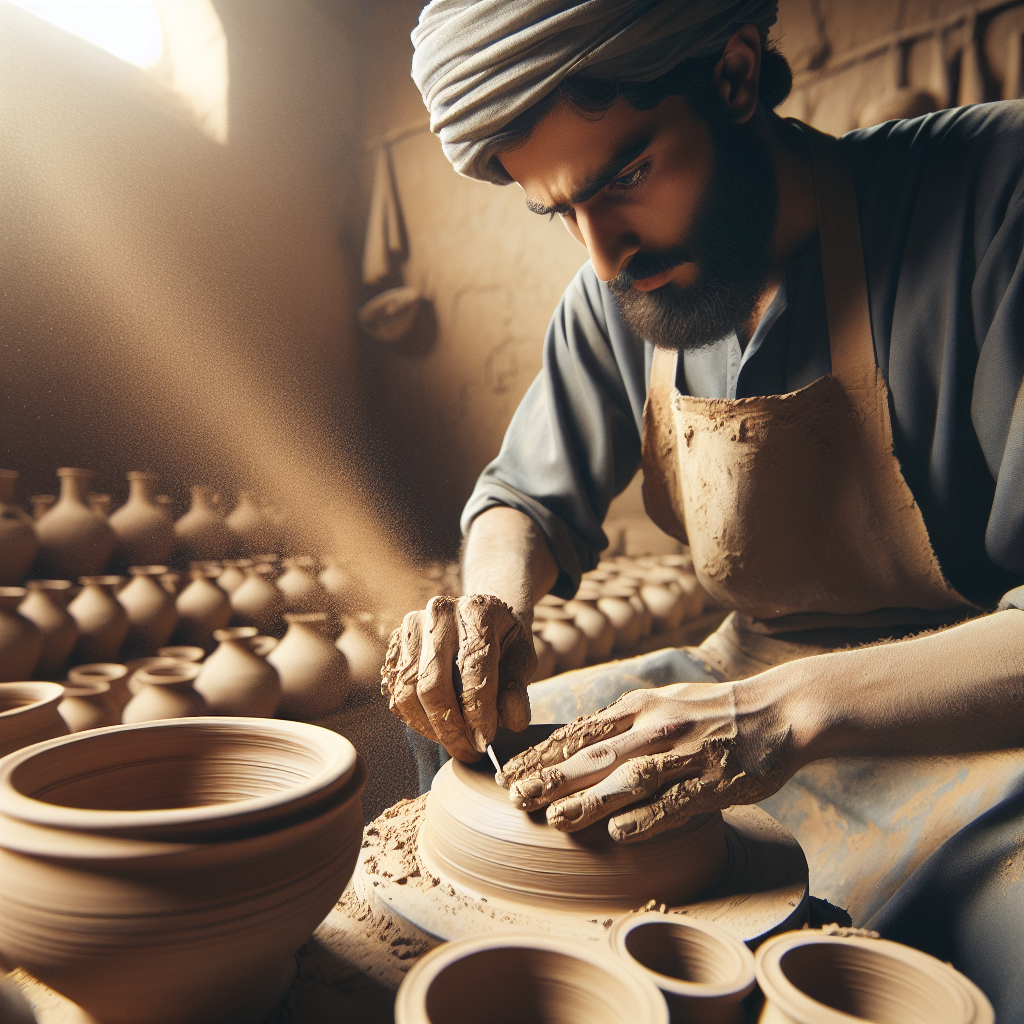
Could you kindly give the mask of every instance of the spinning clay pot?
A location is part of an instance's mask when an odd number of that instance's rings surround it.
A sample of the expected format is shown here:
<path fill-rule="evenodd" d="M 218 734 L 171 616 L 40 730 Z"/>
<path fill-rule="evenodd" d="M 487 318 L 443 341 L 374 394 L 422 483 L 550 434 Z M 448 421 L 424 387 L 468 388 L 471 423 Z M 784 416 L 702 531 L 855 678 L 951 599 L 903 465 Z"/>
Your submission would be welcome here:
<path fill-rule="evenodd" d="M 38 540 L 32 520 L 15 502 L 14 486 L 19 474 L 12 470 L 0 470 L 0 586 L 16 586 L 22 583 L 38 550 Z"/>
<path fill-rule="evenodd" d="M 12 682 L 0 684 L 0 757 L 26 746 L 48 739 L 66 734 L 70 730 L 57 710 L 65 692 L 59 684 L 48 682 Z"/>
<path fill-rule="evenodd" d="M 119 576 L 87 576 L 81 578 L 82 590 L 68 606 L 68 612 L 75 620 L 79 635 L 70 659 L 76 663 L 101 662 L 113 662 L 117 656 L 128 632 L 129 622 L 127 613 L 114 595 L 117 588 L 124 578 Z"/>
<path fill-rule="evenodd" d="M 79 732 L 119 724 L 120 716 L 115 709 L 110 696 L 110 684 L 105 682 L 94 682 L 64 687 L 64 698 L 60 703 L 58 710 L 71 732 Z"/>
<path fill-rule="evenodd" d="M 129 724 L 166 719 L 200 717 L 207 713 L 207 705 L 203 697 L 194 690 L 194 681 L 202 669 L 198 664 L 185 662 L 174 662 L 170 664 L 158 664 L 139 669 L 134 675 L 132 681 L 135 695 L 123 710 L 121 722 Z"/>
<path fill-rule="evenodd" d="M 174 523 L 165 506 L 155 501 L 155 486 L 159 478 L 156 474 L 144 472 L 129 472 L 126 477 L 129 482 L 129 500 L 110 516 L 109 523 L 117 539 L 114 556 L 119 568 L 166 563 L 173 552 L 175 541 Z"/>
<path fill-rule="evenodd" d="M 115 546 L 116 538 L 108 522 L 88 505 L 87 496 L 94 473 L 88 469 L 62 468 L 57 471 L 61 481 L 60 500 L 35 524 L 39 542 L 39 551 L 37 557 L 38 575 L 72 579 L 104 572 Z"/>
<path fill-rule="evenodd" d="M 130 569 L 132 581 L 118 593 L 117 598 L 128 615 L 129 627 L 124 644 L 125 653 L 129 655 L 149 655 L 168 642 L 176 626 L 178 617 L 175 597 L 160 584 L 159 579 L 167 570 L 166 565 L 134 566 Z"/>
<path fill-rule="evenodd" d="M 18 612 L 19 606 L 28 593 L 23 587 L 0 587 L 0 682 L 30 679 L 42 654 L 44 646 L 44 636 L 36 625 Z"/>
<path fill-rule="evenodd" d="M 0 768 L 0 960 L 20 966 L 106 1024 L 259 1024 L 269 1017 L 295 975 L 294 953 L 338 900 L 355 866 L 362 835 L 361 793 L 366 771 L 350 743 L 333 732 L 294 722 L 202 718 L 149 723 L 75 734 L 10 755 Z"/>
<path fill-rule="evenodd" d="M 78 638 L 78 626 L 67 610 L 67 602 L 72 583 L 66 580 L 29 580 L 26 584 L 27 594 L 18 607 L 19 613 L 34 623 L 39 629 L 43 637 L 43 649 L 33 673 L 40 678 L 58 679 L 63 677 L 65 665 Z"/>
<path fill-rule="evenodd" d="M 238 545 L 238 539 L 215 506 L 216 493 L 212 488 L 200 485 L 191 487 L 192 501 L 190 510 L 174 524 L 177 552 L 186 562 L 225 558 L 231 556 Z"/>
<path fill-rule="evenodd" d="M 256 627 L 236 627 L 216 631 L 214 635 L 219 642 L 218 648 L 203 664 L 195 683 L 195 689 L 206 701 L 211 715 L 243 715 L 251 717 L 273 717 L 281 701 L 281 687 L 276 669 L 251 649 L 247 642 L 257 635 Z"/>
<path fill-rule="evenodd" d="M 201 570 L 192 570 L 192 581 L 178 596 L 175 603 L 178 622 L 172 637 L 180 644 L 203 647 L 207 651 L 212 650 L 214 645 L 213 636 L 214 632 L 227 626 L 231 616 L 231 605 L 227 594 Z"/>
<path fill-rule="evenodd" d="M 344 655 L 335 647 L 328 635 L 331 617 L 327 612 L 285 613 L 289 627 L 284 637 L 267 656 L 267 660 L 278 672 L 282 694 L 278 713 L 283 717 L 309 721 L 326 716 L 344 703 L 349 691 L 348 665 Z"/>
<path fill-rule="evenodd" d="M 133 696 L 128 687 L 129 667 L 118 663 L 94 663 L 80 665 L 68 670 L 68 682 L 74 686 L 86 686 L 102 682 L 109 686 L 108 699 L 116 716 L 115 723 L 120 721 L 123 709 Z"/>

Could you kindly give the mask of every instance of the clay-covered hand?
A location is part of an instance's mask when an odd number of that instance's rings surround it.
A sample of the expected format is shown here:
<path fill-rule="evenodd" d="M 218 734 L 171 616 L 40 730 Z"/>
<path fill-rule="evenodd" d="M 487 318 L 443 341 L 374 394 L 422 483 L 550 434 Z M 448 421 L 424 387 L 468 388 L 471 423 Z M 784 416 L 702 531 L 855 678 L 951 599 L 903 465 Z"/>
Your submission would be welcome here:
<path fill-rule="evenodd" d="M 519 732 L 530 723 L 530 710 L 526 684 L 536 669 L 537 659 L 529 623 L 524 623 L 509 606 L 493 595 L 470 595 L 459 598 L 440 596 L 432 599 L 424 611 L 410 612 L 392 635 L 382 672 L 382 694 L 389 698 L 391 710 L 413 729 L 428 738 L 440 742 L 451 755 L 467 763 L 480 759 L 499 724 Z M 457 682 L 461 681 L 461 694 L 457 693 Z"/>
<path fill-rule="evenodd" d="M 789 755 L 788 730 L 771 729 L 772 714 L 737 716 L 736 683 L 682 683 L 659 688 L 630 691 L 605 709 L 558 728 L 546 741 L 513 757 L 503 767 L 499 779 L 509 790 L 513 804 L 527 812 L 548 804 L 547 822 L 564 831 L 576 831 L 612 814 L 607 830 L 618 841 L 643 840 L 684 822 L 690 816 L 739 804 L 757 802 L 774 793 L 798 767 Z"/>

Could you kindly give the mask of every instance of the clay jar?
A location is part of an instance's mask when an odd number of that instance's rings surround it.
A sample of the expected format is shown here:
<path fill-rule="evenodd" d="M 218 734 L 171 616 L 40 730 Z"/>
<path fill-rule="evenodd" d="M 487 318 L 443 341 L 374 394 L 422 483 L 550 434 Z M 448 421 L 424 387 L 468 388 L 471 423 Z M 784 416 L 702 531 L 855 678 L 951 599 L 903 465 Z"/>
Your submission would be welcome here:
<path fill-rule="evenodd" d="M 205 715 L 208 709 L 205 700 L 194 690 L 194 682 L 201 670 L 198 664 L 186 662 L 177 662 L 169 664 L 155 664 L 138 670 L 131 681 L 137 685 L 137 691 L 122 712 L 121 722 L 129 724 L 166 719 L 197 717 Z"/>
<path fill-rule="evenodd" d="M 58 710 L 71 732 L 77 732 L 119 724 L 120 717 L 114 707 L 110 697 L 110 684 L 104 681 L 64 686 L 64 698 L 60 703 Z"/>
<path fill-rule="evenodd" d="M 246 580 L 245 570 L 255 564 L 251 559 L 235 559 L 233 560 L 224 560 L 222 570 L 216 577 L 217 585 L 229 595 Z"/>
<path fill-rule="evenodd" d="M 0 682 L 31 679 L 36 666 L 43 652 L 44 642 L 43 635 L 37 626 L 18 612 L 18 607 L 28 592 L 23 587 L 0 587 Z"/>
<path fill-rule="evenodd" d="M 68 682 L 74 686 L 87 686 L 100 682 L 108 684 L 108 700 L 112 707 L 116 722 L 119 722 L 123 709 L 132 697 L 127 685 L 129 673 L 128 667 L 118 663 L 94 663 L 76 666 L 68 671 Z"/>
<path fill-rule="evenodd" d="M 173 552 L 175 541 L 174 523 L 165 506 L 155 502 L 155 486 L 160 477 L 152 473 L 133 471 L 125 476 L 129 482 L 129 496 L 127 502 L 110 516 L 109 522 L 117 541 L 114 556 L 119 568 L 166 563 Z"/>
<path fill-rule="evenodd" d="M 234 554 L 238 540 L 226 523 L 223 516 L 215 506 L 216 492 L 210 487 L 200 485 L 191 487 L 192 503 L 189 511 L 174 524 L 177 555 L 186 562 L 226 558 Z"/>
<path fill-rule="evenodd" d="M 286 570 L 276 582 L 278 588 L 284 596 L 287 611 L 304 612 L 326 611 L 334 606 L 331 596 L 312 572 L 313 560 L 307 556 L 284 559 Z"/>
<path fill-rule="evenodd" d="M 369 622 L 362 622 L 353 618 L 346 618 L 344 630 L 334 644 L 345 657 L 348 665 L 352 689 L 363 698 L 380 696 L 381 671 L 386 653 L 386 646 Z"/>
<path fill-rule="evenodd" d="M 226 627 L 231 617 L 231 605 L 227 594 L 201 570 L 192 570 L 190 584 L 178 595 L 175 603 L 178 622 L 172 637 L 179 644 L 202 647 L 208 652 L 214 647 L 213 635 L 216 630 Z"/>
<path fill-rule="evenodd" d="M 77 624 L 67 610 L 67 603 L 73 584 L 66 580 L 29 580 L 26 584 L 27 594 L 18 607 L 19 613 L 34 623 L 43 635 L 43 650 L 35 668 L 35 676 L 42 679 L 58 679 L 63 677 L 66 663 L 77 640 L 78 632 Z"/>
<path fill-rule="evenodd" d="M 344 703 L 349 691 L 348 665 L 345 657 L 333 644 L 330 631 L 331 615 L 322 612 L 284 613 L 288 628 L 284 637 L 267 656 L 267 661 L 278 671 L 282 698 L 277 713 L 283 717 L 309 721 L 326 716 Z"/>
<path fill-rule="evenodd" d="M 71 654 L 71 661 L 77 664 L 95 662 L 114 662 L 128 632 L 129 624 L 127 613 L 115 596 L 115 591 L 125 578 L 118 576 L 87 576 L 81 578 L 82 590 L 68 606 L 68 611 L 75 620 L 80 635 Z"/>
<path fill-rule="evenodd" d="M 652 912 L 627 915 L 614 925 L 610 938 L 613 949 L 633 970 L 643 972 L 663 993 L 673 1022 L 699 1022 L 703 1024 L 742 1024 L 746 1018 L 742 1001 L 754 988 L 754 957 L 743 942 L 717 925 L 681 915 Z"/>
<path fill-rule="evenodd" d="M 0 770 L 0 960 L 19 965 L 106 1024 L 257 1024 L 270 1016 L 295 976 L 295 952 L 335 904 L 352 873 L 361 843 L 363 816 L 359 798 L 366 772 L 349 741 L 330 731 L 295 722 L 199 718 L 156 722 L 76 734 L 12 755 Z"/>
<path fill-rule="evenodd" d="M 203 664 L 195 683 L 195 689 L 206 701 L 211 715 L 243 715 L 251 717 L 273 717 L 281 701 L 281 688 L 277 670 L 264 659 L 251 650 L 246 642 L 257 635 L 256 627 L 236 627 L 216 631 L 214 635 L 219 642 L 218 648 Z"/>
<path fill-rule="evenodd" d="M 761 1024 L 832 1024 L 839 1021 L 860 1020 L 892 1024 L 993 1024 L 995 1017 L 990 1003 L 977 986 L 949 965 L 915 949 L 886 940 L 806 930 L 781 934 L 762 943 L 755 956 L 756 979 L 767 1001 L 760 1017 Z"/>
<path fill-rule="evenodd" d="M 25 578 L 38 549 L 38 541 L 32 519 L 15 503 L 15 482 L 20 474 L 12 470 L 0 470 L 0 586 L 19 586 Z"/>
<path fill-rule="evenodd" d="M 26 746 L 66 734 L 70 730 L 57 710 L 65 691 L 59 684 L 48 682 L 0 682 L 0 757 Z"/>
<path fill-rule="evenodd" d="M 162 565 L 132 566 L 130 570 L 132 581 L 118 593 L 117 598 L 128 616 L 129 628 L 124 643 L 125 653 L 129 655 L 150 655 L 168 642 L 177 624 L 178 616 L 175 597 L 160 584 L 160 577 L 167 572 L 167 567 Z"/>
<path fill-rule="evenodd" d="M 408 973 L 398 991 L 395 1006 L 395 1024 L 520 1024 L 528 1021 L 537 1024 L 667 1024 L 669 1019 L 666 1004 L 653 982 L 594 945 L 548 935 L 510 932 L 495 936 L 474 937 L 446 943 L 423 956 Z"/>
<path fill-rule="evenodd" d="M 246 580 L 231 592 L 232 624 L 242 626 L 255 626 L 263 633 L 280 635 L 281 617 L 284 607 L 284 596 L 269 577 L 274 571 L 273 566 L 265 563 L 246 569 Z"/>
<path fill-rule="evenodd" d="M 235 507 L 227 517 L 226 523 L 236 537 L 242 550 L 248 553 L 274 549 L 280 545 L 276 529 L 271 521 L 256 504 L 251 493 L 243 490 Z"/>
<path fill-rule="evenodd" d="M 103 572 L 114 550 L 116 539 L 109 523 L 88 505 L 87 496 L 94 473 L 88 469 L 62 468 L 56 472 L 61 479 L 61 492 L 58 502 L 35 524 L 39 540 L 37 563 L 39 576 L 74 579 Z"/>

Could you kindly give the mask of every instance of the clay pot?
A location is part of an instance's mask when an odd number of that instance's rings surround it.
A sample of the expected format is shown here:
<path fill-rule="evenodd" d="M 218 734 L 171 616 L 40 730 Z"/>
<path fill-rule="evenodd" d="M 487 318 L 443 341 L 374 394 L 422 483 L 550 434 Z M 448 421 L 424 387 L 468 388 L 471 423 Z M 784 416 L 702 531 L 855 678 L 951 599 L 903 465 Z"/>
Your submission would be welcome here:
<path fill-rule="evenodd" d="M 206 700 L 211 715 L 242 715 L 250 717 L 273 717 L 281 701 L 281 687 L 277 670 L 264 659 L 251 650 L 246 641 L 257 635 L 256 627 L 236 627 L 216 631 L 214 635 L 219 642 L 217 649 L 203 664 L 195 684 L 196 691 Z"/>
<path fill-rule="evenodd" d="M 216 577 L 217 585 L 229 595 L 246 580 L 245 570 L 255 564 L 251 559 L 224 560 L 222 571 Z"/>
<path fill-rule="evenodd" d="M 228 625 L 231 617 L 231 605 L 227 594 L 201 570 L 192 570 L 192 581 L 178 596 L 175 603 L 178 621 L 172 636 L 176 643 L 202 647 L 207 651 L 213 650 L 213 632 Z"/>
<path fill-rule="evenodd" d="M 78 685 L 64 686 L 64 699 L 60 702 L 58 710 L 71 732 L 79 732 L 119 724 L 120 716 L 110 698 L 110 684 L 106 682 L 94 682 Z"/>
<path fill-rule="evenodd" d="M 29 591 L 21 587 L 0 587 L 0 682 L 31 679 L 44 647 L 43 634 L 35 624 L 18 612 L 18 607 Z"/>
<path fill-rule="evenodd" d="M 108 522 L 87 505 L 89 483 L 95 474 L 90 470 L 71 468 L 60 468 L 57 472 L 61 480 L 60 500 L 35 524 L 39 540 L 36 576 L 73 579 L 103 573 L 113 552 L 116 539 Z"/>
<path fill-rule="evenodd" d="M 108 697 L 118 722 L 124 708 L 131 699 L 132 694 L 128 687 L 129 668 L 125 665 L 117 663 L 95 663 L 76 666 L 68 671 L 68 682 L 75 686 L 86 686 L 105 681 L 109 688 Z"/>
<path fill-rule="evenodd" d="M 508 1024 L 525 1021 L 549 1024 L 667 1024 L 670 1016 L 656 984 L 595 945 L 549 935 L 511 932 L 498 935 L 478 936 L 446 943 L 423 956 L 407 974 L 398 991 L 395 1006 L 395 1024 Z"/>
<path fill-rule="evenodd" d="M 230 599 L 232 610 L 232 624 L 242 626 L 255 626 L 263 633 L 271 634 L 280 631 L 285 602 L 284 596 L 272 580 L 268 578 L 273 571 L 273 567 L 264 563 L 247 569 L 245 581 L 231 592 Z"/>
<path fill-rule="evenodd" d="M 280 642 L 279 638 L 262 635 L 257 635 L 246 641 L 245 641 L 247 648 L 260 657 L 265 658 L 277 647 Z"/>
<path fill-rule="evenodd" d="M 346 657 L 352 689 L 363 698 L 380 694 L 381 672 L 386 654 L 386 645 L 369 623 L 365 623 L 355 619 L 346 619 L 344 630 L 335 642 L 335 646 Z"/>
<path fill-rule="evenodd" d="M 188 583 L 189 577 L 183 572 L 176 570 L 169 570 L 158 577 L 161 585 L 172 597 L 176 598 Z"/>
<path fill-rule="evenodd" d="M 354 613 L 359 605 L 358 589 L 353 577 L 333 559 L 324 558 L 325 567 L 318 577 L 319 581 L 332 598 L 334 607 L 342 612 Z"/>
<path fill-rule="evenodd" d="M 537 633 L 533 633 L 533 639 L 538 661 L 537 669 L 529 682 L 537 682 L 550 677 L 555 672 L 555 660 L 554 653 L 549 644 Z"/>
<path fill-rule="evenodd" d="M 0 960 L 17 964 L 106 1024 L 259 1024 L 270 1016 L 295 976 L 295 952 L 335 904 L 353 871 L 362 838 L 363 814 L 359 798 L 366 772 L 350 742 L 333 732 L 295 722 L 199 718 L 156 722 L 76 734 L 11 756 L 0 771 Z"/>
<path fill-rule="evenodd" d="M 184 662 L 180 659 L 156 655 L 128 660 L 125 664 L 128 674 L 125 681 L 129 692 L 132 696 L 137 695 L 141 690 L 144 684 L 137 678 L 142 671 L 158 667 L 173 667 Z"/>
<path fill-rule="evenodd" d="M 201 647 L 180 645 L 161 647 L 157 652 L 157 656 L 182 661 L 196 663 L 200 662 L 206 657 L 206 651 Z"/>
<path fill-rule="evenodd" d="M 564 610 L 573 616 L 573 624 L 583 633 L 587 640 L 587 660 L 592 663 L 604 662 L 609 658 L 615 639 L 615 628 L 608 619 L 597 607 L 597 600 L 592 601 L 578 600 L 567 601 Z"/>
<path fill-rule="evenodd" d="M 139 688 L 122 712 L 121 721 L 125 724 L 129 724 L 166 719 L 201 717 L 207 713 L 207 705 L 203 697 L 194 690 L 194 681 L 202 669 L 198 664 L 185 662 L 175 662 L 144 667 L 135 672 L 132 681 Z"/>
<path fill-rule="evenodd" d="M 223 516 L 215 506 L 216 492 L 210 487 L 200 485 L 191 487 L 192 503 L 189 511 L 174 524 L 177 554 L 184 562 L 227 558 L 234 554 L 238 544 L 238 539 L 227 525 Z"/>
<path fill-rule="evenodd" d="M 572 615 L 564 610 L 541 606 L 535 609 L 535 622 L 541 623 L 540 637 L 550 646 L 554 655 L 556 672 L 564 672 L 583 667 L 586 663 L 588 650 L 587 637 L 574 623 Z"/>
<path fill-rule="evenodd" d="M 267 660 L 278 672 L 282 695 L 278 713 L 281 717 L 310 721 L 326 716 L 344 704 L 349 692 L 348 665 L 344 655 L 331 642 L 331 615 L 322 612 L 284 613 L 288 628 L 284 637 L 267 656 Z"/>
<path fill-rule="evenodd" d="M 55 680 L 63 677 L 66 663 L 78 638 L 78 626 L 67 610 L 67 603 L 73 584 L 66 580 L 29 580 L 26 584 L 27 594 L 18 607 L 19 613 L 34 623 L 43 635 L 43 649 L 33 673 L 39 678 Z"/>
<path fill-rule="evenodd" d="M 66 734 L 69 730 L 58 710 L 65 689 L 58 684 L 50 682 L 0 682 L 0 757 L 26 746 Z"/>
<path fill-rule="evenodd" d="M 128 633 L 129 623 L 127 613 L 115 596 L 116 589 L 125 579 L 119 576 L 87 576 L 81 578 L 82 590 L 68 606 L 68 611 L 75 621 L 80 634 L 71 655 L 71 662 L 78 664 L 96 662 L 114 662 Z"/>
<path fill-rule="evenodd" d="M 754 957 L 743 942 L 717 925 L 681 915 L 652 912 L 627 915 L 614 925 L 610 938 L 613 949 L 632 969 L 646 975 L 663 993 L 673 1022 L 699 1022 L 703 1024 L 743 1024 L 745 1017 L 742 1001 L 754 988 Z"/>
<path fill-rule="evenodd" d="M 108 521 L 113 501 L 111 494 L 93 492 L 89 492 L 87 496 L 87 504 L 96 514 L 105 520 Z"/>
<path fill-rule="evenodd" d="M 56 495 L 42 494 L 31 495 L 29 499 L 32 509 L 32 518 L 37 523 L 56 503 L 57 499 Z"/>
<path fill-rule="evenodd" d="M 158 580 L 167 570 L 166 565 L 150 566 L 133 566 L 130 570 L 132 581 L 118 593 L 117 598 L 127 614 L 130 623 L 124 646 L 127 655 L 150 655 L 167 643 L 174 631 L 178 618 L 175 597 L 167 592 Z"/>
<path fill-rule="evenodd" d="M 756 979 L 767 1000 L 759 1020 L 763 1024 L 829 1024 L 840 1021 L 857 1020 L 914 1024 L 994 1024 L 993 1008 L 979 988 L 952 967 L 918 950 L 887 940 L 803 930 L 781 934 L 764 942 L 755 953 Z"/>
<path fill-rule="evenodd" d="M 12 470 L 0 470 L 0 586 L 16 586 L 21 584 L 27 574 L 38 549 L 38 540 L 32 520 L 15 502 L 15 482 L 20 474 Z"/>
<path fill-rule="evenodd" d="M 277 548 L 280 543 L 275 526 L 255 502 L 250 491 L 241 491 L 238 502 L 225 521 L 237 538 L 242 551 L 249 553 Z"/>
<path fill-rule="evenodd" d="M 175 543 L 174 522 L 166 507 L 155 501 L 155 486 L 160 477 L 152 473 L 132 471 L 125 475 L 130 484 L 128 501 L 110 516 L 109 522 L 117 540 L 114 556 L 119 568 L 167 563 L 172 554 Z"/>
<path fill-rule="evenodd" d="M 652 615 L 654 632 L 661 632 L 676 629 L 680 624 L 686 611 L 687 603 L 680 587 L 674 583 L 653 583 L 647 582 L 640 588 L 640 597 Z"/>
<path fill-rule="evenodd" d="M 325 611 L 335 606 L 331 596 L 313 572 L 313 559 L 306 557 L 284 559 L 285 571 L 275 584 L 284 596 L 286 609 L 290 611 L 305 612 Z"/>
<path fill-rule="evenodd" d="M 620 653 L 628 651 L 639 642 L 642 622 L 628 597 L 610 596 L 602 596 L 596 603 L 597 608 L 609 619 L 615 631 L 613 650 Z"/>

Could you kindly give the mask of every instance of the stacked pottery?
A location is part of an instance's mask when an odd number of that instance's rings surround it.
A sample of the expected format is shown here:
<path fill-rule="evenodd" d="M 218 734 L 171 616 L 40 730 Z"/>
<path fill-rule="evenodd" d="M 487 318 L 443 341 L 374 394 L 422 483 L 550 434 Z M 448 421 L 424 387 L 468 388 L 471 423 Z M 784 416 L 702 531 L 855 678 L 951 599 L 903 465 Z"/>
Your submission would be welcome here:
<path fill-rule="evenodd" d="M 232 615 L 229 597 L 203 570 L 195 569 L 191 573 L 191 583 L 178 595 L 175 603 L 178 622 L 172 637 L 177 644 L 203 647 L 207 651 L 212 650 L 214 645 L 213 636 L 214 632 L 227 626 Z"/>
<path fill-rule="evenodd" d="M 116 537 L 115 560 L 120 568 L 136 565 L 162 564 L 168 561 L 173 551 L 175 540 L 174 523 L 165 506 L 155 502 L 155 485 L 159 477 L 149 472 L 129 472 L 126 477 L 129 482 L 129 501 L 110 516 L 109 523 Z"/>
<path fill-rule="evenodd" d="M 63 468 L 57 471 L 61 481 L 60 500 L 35 524 L 39 540 L 37 563 L 39 576 L 74 579 L 103 572 L 114 550 L 116 538 L 108 522 L 87 504 L 88 485 L 94 475 L 89 469 Z"/>
<path fill-rule="evenodd" d="M 208 709 L 205 700 L 194 690 L 194 683 L 202 668 L 198 664 L 187 662 L 173 662 L 169 664 L 156 664 L 139 669 L 133 676 L 133 681 L 137 686 L 137 691 L 122 712 L 121 721 L 127 725 L 156 720 L 197 717 L 205 715 Z"/>
<path fill-rule="evenodd" d="M 116 590 L 124 580 L 123 576 L 86 576 L 81 578 L 82 589 L 68 607 L 68 612 L 75 620 L 79 635 L 71 656 L 72 663 L 79 664 L 93 662 L 113 662 L 116 658 L 128 632 L 129 624 L 127 613 L 115 596 Z"/>
<path fill-rule="evenodd" d="M 267 656 L 267 662 L 277 670 L 281 689 L 281 701 L 277 713 L 282 717 L 311 721 L 323 717 L 336 710 L 344 703 L 349 691 L 348 663 L 345 657 L 332 643 L 331 616 L 323 611 L 287 613 L 283 616 L 289 627 L 284 637 Z"/>
<path fill-rule="evenodd" d="M 150 655 L 170 640 L 178 620 L 175 597 L 162 586 L 159 580 L 168 571 L 165 565 L 131 566 L 132 581 L 118 593 L 117 598 L 127 614 L 129 626 L 124 645 L 127 655 Z"/>
<path fill-rule="evenodd" d="M 23 587 L 0 587 L 0 682 L 4 682 L 31 679 L 44 647 L 44 636 L 36 625 L 18 612 L 18 607 L 29 592 Z"/>
<path fill-rule="evenodd" d="M 211 715 L 232 715 L 252 717 L 273 717 L 281 701 L 281 688 L 277 670 L 249 647 L 247 641 L 258 635 L 255 627 L 237 627 L 219 630 L 213 635 L 220 644 L 213 654 L 203 663 L 194 688 L 206 701 Z"/>
<path fill-rule="evenodd" d="M 175 523 L 176 549 L 183 561 L 196 561 L 227 558 L 233 554 L 238 544 L 238 539 L 227 525 L 223 516 L 215 506 L 216 493 L 212 488 L 199 485 L 191 488 L 192 503 L 189 511 Z"/>
<path fill-rule="evenodd" d="M 362 837 L 363 815 L 360 798 L 366 771 L 349 741 L 332 732 L 296 722 L 199 718 L 156 722 L 75 734 L 11 755 L 0 770 L 0 961 L 19 966 L 105 1024 L 259 1024 L 269 1018 L 294 980 L 296 951 L 336 903 L 354 869 Z"/>
<path fill-rule="evenodd" d="M 362 698 L 380 695 L 381 673 L 386 653 L 386 644 L 372 627 L 372 622 L 354 618 L 346 618 L 344 629 L 334 645 L 346 658 L 352 690 Z"/>
<path fill-rule="evenodd" d="M 120 716 L 111 699 L 109 683 L 98 681 L 84 684 L 64 686 L 64 699 L 60 702 L 58 710 L 71 732 L 79 732 L 119 724 Z"/>
<path fill-rule="evenodd" d="M 43 637 L 43 649 L 35 669 L 35 675 L 42 679 L 56 679 L 64 677 L 65 665 L 78 639 L 78 626 L 67 610 L 67 604 L 73 584 L 66 580 L 30 580 L 26 582 L 27 595 L 18 607 L 19 613 L 37 626 Z"/>
<path fill-rule="evenodd" d="M 279 633 L 285 602 L 284 596 L 270 578 L 275 568 L 267 562 L 247 568 L 245 581 L 231 592 L 232 624 L 240 626 L 256 626 L 263 634 Z"/>
<path fill-rule="evenodd" d="M 12 470 L 0 470 L 0 586 L 16 586 L 22 583 L 37 553 L 38 541 L 32 520 L 15 502 L 15 483 L 19 474 Z"/>
<path fill-rule="evenodd" d="M 68 682 L 73 686 L 84 687 L 99 683 L 108 685 L 108 700 L 112 707 L 116 722 L 120 721 L 123 709 L 133 696 L 128 687 L 129 670 L 127 666 L 116 663 L 95 663 L 93 664 L 84 664 L 71 668 L 68 672 Z"/>
<path fill-rule="evenodd" d="M 66 734 L 69 730 L 58 710 L 64 691 L 63 687 L 58 684 L 49 682 L 0 682 L 0 757 L 26 746 Z"/>
<path fill-rule="evenodd" d="M 312 571 L 314 563 L 312 558 L 300 556 L 293 558 L 286 558 L 283 563 L 286 571 L 275 581 L 278 588 L 284 596 L 286 610 L 296 612 L 311 612 L 328 610 L 333 604 L 331 596 L 320 581 Z"/>
<path fill-rule="evenodd" d="M 238 538 L 241 549 L 250 552 L 275 549 L 280 545 L 275 526 L 256 504 L 251 493 L 247 491 L 241 491 L 237 504 L 226 520 L 227 525 Z"/>

